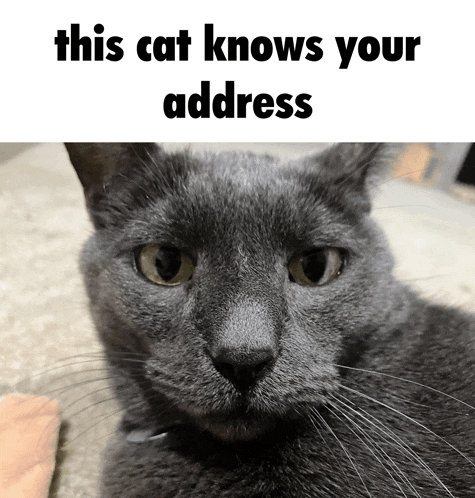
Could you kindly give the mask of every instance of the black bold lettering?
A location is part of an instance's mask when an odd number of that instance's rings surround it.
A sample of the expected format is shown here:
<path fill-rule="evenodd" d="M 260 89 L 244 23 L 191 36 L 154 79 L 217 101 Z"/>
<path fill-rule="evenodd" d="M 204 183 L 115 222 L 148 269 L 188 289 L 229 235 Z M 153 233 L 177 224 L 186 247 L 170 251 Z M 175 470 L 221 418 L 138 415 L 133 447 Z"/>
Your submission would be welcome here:
<path fill-rule="evenodd" d="M 163 108 L 165 116 L 170 119 L 177 118 L 185 118 L 186 112 L 186 94 L 167 94 L 164 100 Z"/>
<path fill-rule="evenodd" d="M 416 38 L 412 37 L 406 37 L 406 60 L 409 61 L 414 61 L 415 59 L 415 47 L 421 44 L 421 38 L 419 37 Z"/>
<path fill-rule="evenodd" d="M 238 94 L 237 97 L 237 117 L 240 118 L 246 118 L 246 108 L 247 104 L 252 102 L 252 94 Z"/>
<path fill-rule="evenodd" d="M 97 61 L 103 61 L 104 57 L 103 48 L 103 38 L 101 37 L 95 37 L 94 40 L 94 60 Z M 96 24 L 94 27 L 94 32 L 97 34 L 102 34 L 104 30 L 104 26 L 101 24 Z"/>
<path fill-rule="evenodd" d="M 190 96 L 188 103 L 188 111 L 190 116 L 195 119 L 198 118 L 210 118 L 210 81 L 201 81 L 201 90 L 200 94 L 195 93 Z"/>
<path fill-rule="evenodd" d="M 152 44 L 151 43 L 151 37 L 147 36 L 143 36 L 145 37 L 140 38 L 137 44 L 137 54 L 139 58 L 143 61 L 151 61 L 151 54 L 147 52 L 147 47 Z"/>
<path fill-rule="evenodd" d="M 121 60 L 124 54 L 123 49 L 118 45 L 122 42 L 123 38 L 115 36 L 108 39 L 106 43 L 107 47 L 111 52 L 106 57 L 107 60 L 115 62 Z"/>
<path fill-rule="evenodd" d="M 67 61 L 67 52 L 66 48 L 69 43 L 69 38 L 67 34 L 66 30 L 57 30 L 57 36 L 54 38 L 54 42 L 57 47 L 57 61 Z"/>
<path fill-rule="evenodd" d="M 158 61 L 175 61 L 175 41 L 174 37 L 168 37 L 158 36 L 154 41 L 153 46 L 153 50 L 154 58 Z"/>
<path fill-rule="evenodd" d="M 274 101 L 271 95 L 267 94 L 260 94 L 255 97 L 253 104 L 254 113 L 257 117 L 261 119 L 265 119 L 271 117 L 273 114 Z M 263 110 L 267 107 L 271 107 L 272 109 Z"/>
<path fill-rule="evenodd" d="M 293 115 L 293 107 L 289 102 L 292 98 L 292 94 L 281 94 L 277 97 L 276 101 L 277 105 L 281 108 L 276 112 L 276 117 L 283 119 L 287 119 Z"/>
<path fill-rule="evenodd" d="M 338 69 L 347 69 L 349 65 L 357 40 L 357 37 L 350 37 L 348 41 L 348 45 L 345 45 L 344 37 L 335 37 L 341 58 L 341 63 Z"/>
<path fill-rule="evenodd" d="M 382 54 L 385 59 L 392 62 L 400 60 L 403 54 L 403 37 L 394 37 L 394 51 L 392 51 L 391 43 L 392 37 L 382 37 Z"/>
<path fill-rule="evenodd" d="M 266 61 L 270 59 L 272 55 L 273 51 L 273 45 L 271 40 L 263 36 L 259 36 L 254 39 L 251 43 L 251 54 L 254 59 L 258 61 Z"/>
<path fill-rule="evenodd" d="M 226 37 L 218 37 L 214 42 L 214 37 L 213 24 L 205 24 L 205 45 L 204 49 L 205 53 L 205 61 L 213 61 L 216 54 L 216 60 L 221 61 L 227 61 L 221 47 Z"/>
<path fill-rule="evenodd" d="M 189 46 L 191 43 L 191 37 L 188 36 L 188 30 L 180 30 L 179 35 L 176 42 L 179 47 L 179 60 L 182 61 L 188 61 L 188 50 Z"/>
<path fill-rule="evenodd" d="M 213 99 L 213 113 L 216 117 L 220 119 L 225 117 L 228 118 L 234 118 L 234 81 L 226 81 L 225 88 L 225 94 L 217 94 Z"/>
<path fill-rule="evenodd" d="M 309 38 L 306 42 L 306 47 L 310 52 L 305 58 L 310 61 L 319 61 L 323 56 L 323 50 L 318 46 L 322 39 L 321 37 L 314 36 Z"/>
<path fill-rule="evenodd" d="M 240 51 L 239 60 L 242 61 L 249 61 L 249 40 L 245 37 L 242 36 L 238 38 L 232 37 L 228 38 L 228 61 L 234 61 L 238 60 L 237 55 L 237 47 L 239 46 Z"/>
<path fill-rule="evenodd" d="M 296 44 L 293 38 L 287 37 L 285 38 L 285 42 L 283 43 L 281 37 L 274 37 L 274 41 L 277 54 L 280 61 L 287 61 L 290 53 L 290 60 L 295 61 L 300 60 L 302 50 L 305 38 L 303 37 L 297 37 Z"/>
<path fill-rule="evenodd" d="M 375 60 L 379 57 L 380 53 L 380 46 L 379 41 L 375 38 L 371 36 L 366 36 L 359 41 L 358 48 L 358 52 L 361 59 L 365 61 L 370 62 Z M 370 47 L 370 50 L 367 48 Z"/>
<path fill-rule="evenodd" d="M 300 94 L 296 96 L 295 101 L 296 105 L 301 109 L 295 112 L 295 116 L 301 119 L 305 119 L 311 116 L 313 111 L 312 107 L 308 103 L 312 97 L 311 95 L 307 94 Z"/>
<path fill-rule="evenodd" d="M 86 36 L 80 37 L 80 29 L 79 24 L 71 24 L 71 61 L 77 61 L 81 60 L 85 61 L 91 61 L 91 39 Z M 80 50 L 82 46 L 83 57 L 81 59 Z"/>

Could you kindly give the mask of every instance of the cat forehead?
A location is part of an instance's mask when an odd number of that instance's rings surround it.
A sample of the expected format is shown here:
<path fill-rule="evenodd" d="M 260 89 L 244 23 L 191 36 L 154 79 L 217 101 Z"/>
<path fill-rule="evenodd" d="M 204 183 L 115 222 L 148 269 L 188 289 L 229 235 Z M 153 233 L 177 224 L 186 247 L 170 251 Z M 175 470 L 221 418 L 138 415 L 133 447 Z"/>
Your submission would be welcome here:
<path fill-rule="evenodd" d="M 354 225 L 356 212 L 334 188 L 325 176 L 320 174 L 322 165 L 318 156 L 306 157 L 298 160 L 286 161 L 275 156 L 237 153 L 232 152 L 197 156 L 191 158 L 193 166 L 187 170 L 183 191 L 174 197 L 181 197 L 199 207 L 212 209 L 218 207 L 223 212 L 239 212 L 251 214 L 257 211 L 264 215 L 288 215 L 290 220 L 293 216 L 301 223 L 307 217 L 314 222 L 314 216 L 321 218 L 322 214 L 332 221 L 347 219 Z"/>
<path fill-rule="evenodd" d="M 270 156 L 236 153 L 221 153 L 215 154 L 174 156 L 167 164 L 169 168 L 176 170 L 177 161 L 187 166 L 182 171 L 181 181 L 175 181 L 173 186 L 156 197 L 150 191 L 149 206 L 137 213 L 128 229 L 128 236 L 134 240 L 144 238 L 185 245 L 205 247 L 228 240 L 235 244 L 240 240 L 257 241 L 260 246 L 266 241 L 279 244 L 289 240 L 290 245 L 297 241 L 310 245 L 314 242 L 343 240 L 348 227 L 356 224 L 353 215 L 340 207 L 334 199 L 317 192 L 309 180 L 312 175 L 304 162 L 289 163 Z M 161 165 L 157 163 L 156 175 L 158 180 L 163 173 Z M 312 171 L 319 168 L 311 164 Z"/>
<path fill-rule="evenodd" d="M 155 206 L 163 206 L 167 214 L 178 213 L 185 219 L 196 213 L 215 214 L 224 222 L 225 218 L 243 217 L 240 215 L 279 217 L 281 222 L 288 215 L 288 221 L 295 219 L 301 224 L 305 216 L 315 222 L 315 217 L 328 217 L 333 221 L 349 216 L 354 224 L 352 209 L 334 192 L 329 182 L 319 175 L 321 165 L 318 157 L 309 157 L 299 160 L 287 161 L 270 155 L 236 152 L 222 152 L 218 153 L 180 154 L 172 156 L 163 164 L 155 163 L 156 181 L 164 187 L 156 201 Z M 176 177 L 172 183 L 162 181 L 165 177 L 163 167 L 174 172 L 169 176 Z"/>
<path fill-rule="evenodd" d="M 289 164 L 276 157 L 268 155 L 259 155 L 251 153 L 224 152 L 220 153 L 211 153 L 196 155 L 195 159 L 199 165 L 196 170 L 196 174 L 203 182 L 218 183 L 221 181 L 232 183 L 235 188 L 241 190 L 249 190 L 257 186 L 274 185 L 278 183 L 282 184 L 284 177 L 282 173 L 289 170 Z M 297 162 L 292 169 L 297 169 Z"/>

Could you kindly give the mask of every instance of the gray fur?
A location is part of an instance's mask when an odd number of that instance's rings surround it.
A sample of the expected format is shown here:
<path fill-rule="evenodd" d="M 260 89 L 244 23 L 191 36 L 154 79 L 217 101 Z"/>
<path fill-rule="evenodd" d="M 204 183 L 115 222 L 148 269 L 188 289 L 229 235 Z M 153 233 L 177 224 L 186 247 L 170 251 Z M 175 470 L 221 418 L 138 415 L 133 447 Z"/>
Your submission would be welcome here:
<path fill-rule="evenodd" d="M 382 233 L 369 216 L 369 186 L 384 167 L 385 148 L 362 144 L 337 146 L 322 155 L 286 165 L 271 157 L 240 154 L 209 155 L 167 154 L 155 146 L 112 144 L 93 145 L 69 144 L 67 149 L 85 189 L 89 212 L 97 230 L 84 248 L 81 262 L 93 316 L 115 379 L 116 394 L 124 410 L 124 420 L 105 456 L 102 496 L 135 498 L 200 497 L 308 497 L 448 497 L 467 498 L 475 496 L 475 318 L 462 312 L 426 303 L 392 277 L 393 260 Z M 179 248 L 196 263 L 194 278 L 173 288 L 148 282 L 134 267 L 135 248 L 152 243 Z M 340 277 L 321 287 L 303 286 L 289 280 L 288 265 L 292 258 L 313 247 L 343 248 L 347 261 Z M 251 388 L 242 392 L 217 370 L 211 358 L 217 343 L 242 353 L 269 347 L 273 359 Z M 137 443 L 129 442 L 152 429 L 167 435 Z"/>

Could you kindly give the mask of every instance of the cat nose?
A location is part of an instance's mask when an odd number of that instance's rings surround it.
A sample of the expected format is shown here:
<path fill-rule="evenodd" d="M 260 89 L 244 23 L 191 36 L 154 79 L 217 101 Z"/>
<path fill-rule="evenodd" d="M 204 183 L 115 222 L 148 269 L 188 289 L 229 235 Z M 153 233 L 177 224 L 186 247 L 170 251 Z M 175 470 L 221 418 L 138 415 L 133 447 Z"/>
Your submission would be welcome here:
<path fill-rule="evenodd" d="M 272 348 L 264 348 L 264 349 L 241 351 L 230 348 L 223 347 L 218 349 L 215 353 L 211 353 L 211 358 L 216 369 L 221 375 L 232 383 L 238 391 L 244 392 L 250 389 L 260 377 L 261 379 L 269 369 L 276 356 Z"/>
<path fill-rule="evenodd" d="M 267 373 L 278 356 L 280 324 L 271 303 L 257 299 L 244 299 L 236 302 L 227 312 L 224 319 L 217 328 L 211 330 L 211 338 L 208 348 L 208 353 L 213 362 L 215 368 L 220 374 L 234 385 L 236 389 L 242 392 L 248 391 L 253 385 Z"/>

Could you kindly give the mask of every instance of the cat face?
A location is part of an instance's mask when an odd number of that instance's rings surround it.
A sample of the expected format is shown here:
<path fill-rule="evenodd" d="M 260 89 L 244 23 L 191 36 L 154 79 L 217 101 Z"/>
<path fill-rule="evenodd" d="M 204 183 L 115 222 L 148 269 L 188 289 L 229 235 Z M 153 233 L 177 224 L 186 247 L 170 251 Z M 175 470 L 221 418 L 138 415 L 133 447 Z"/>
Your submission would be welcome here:
<path fill-rule="evenodd" d="M 381 162 L 382 148 L 371 145 L 343 145 L 296 163 L 282 163 L 272 157 L 237 154 L 195 156 L 188 154 L 168 155 L 155 146 L 111 144 L 101 145 L 70 144 L 67 149 L 84 187 L 89 211 L 96 230 L 83 251 L 82 264 L 93 316 L 114 373 L 117 392 L 132 424 L 166 425 L 172 423 L 191 423 L 227 441 L 252 439 L 271 429 L 279 420 L 297 418 L 309 407 L 324 404 L 326 395 L 339 387 L 340 365 L 350 365 L 364 354 L 364 345 L 374 330 L 382 330 L 394 308 L 395 294 L 391 273 L 392 262 L 383 237 L 369 217 L 368 183 Z"/>

